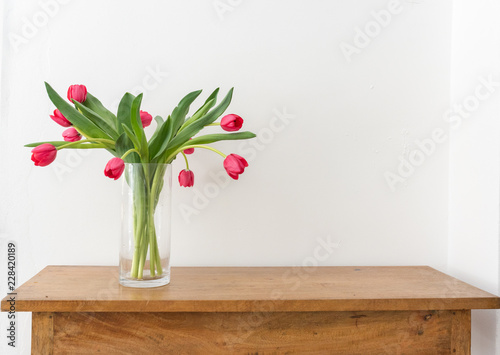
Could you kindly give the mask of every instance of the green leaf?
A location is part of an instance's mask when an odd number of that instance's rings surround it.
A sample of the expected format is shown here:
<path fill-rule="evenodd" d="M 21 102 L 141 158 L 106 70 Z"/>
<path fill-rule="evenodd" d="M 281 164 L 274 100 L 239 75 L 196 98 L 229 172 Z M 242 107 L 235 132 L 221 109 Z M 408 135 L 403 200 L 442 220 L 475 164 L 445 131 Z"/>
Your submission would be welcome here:
<path fill-rule="evenodd" d="M 185 122 L 178 131 L 181 131 L 187 126 L 198 119 L 199 118 L 203 116 L 212 108 L 215 103 L 215 99 L 211 99 L 211 100 L 205 103 L 192 117 L 185 121 Z"/>
<path fill-rule="evenodd" d="M 159 126 L 161 126 L 164 122 L 163 118 L 161 116 L 157 115 L 154 119 L 157 123 L 157 128 L 158 130 Z"/>
<path fill-rule="evenodd" d="M 150 140 L 150 142 L 157 137 L 158 134 L 161 128 L 164 123 L 164 121 L 162 117 L 161 116 L 157 116 L 154 118 L 157 123 L 157 125 L 155 131 L 151 137 Z"/>
<path fill-rule="evenodd" d="M 115 149 L 118 157 L 120 157 L 124 155 L 128 150 L 133 149 L 134 149 L 134 145 L 125 133 L 122 133 L 115 143 Z M 141 161 L 139 155 L 134 152 L 130 154 L 124 159 L 125 162 L 130 163 L 140 163 Z"/>
<path fill-rule="evenodd" d="M 121 156 L 125 154 L 128 150 L 133 149 L 134 147 L 132 143 L 125 133 L 122 133 L 119 137 L 115 143 L 115 149 L 117 153 Z"/>
<path fill-rule="evenodd" d="M 136 149 L 139 150 L 140 150 L 140 143 L 137 138 L 129 127 L 123 124 L 123 126 L 125 133 L 131 141 Z"/>
<path fill-rule="evenodd" d="M 132 129 L 135 134 L 135 135 L 141 144 L 146 139 L 144 131 L 140 117 L 140 107 L 142 100 L 143 94 L 139 94 L 134 100 L 132 103 L 131 112 L 131 125 Z"/>
<path fill-rule="evenodd" d="M 173 128 L 172 130 L 173 121 L 170 116 L 169 116 L 166 122 L 162 126 L 156 138 L 151 140 L 149 149 L 150 155 L 155 159 L 158 157 L 166 150 L 173 135 Z"/>
<path fill-rule="evenodd" d="M 183 124 L 187 114 L 189 111 L 190 106 L 195 99 L 201 94 L 202 90 L 198 90 L 190 93 L 185 96 L 179 103 L 177 107 L 173 111 L 171 116 L 172 122 L 173 120 L 172 127 L 173 131 L 175 135 L 179 129 Z"/>
<path fill-rule="evenodd" d="M 123 124 L 127 125 L 132 130 L 131 121 L 131 114 L 132 104 L 135 98 L 135 96 L 127 92 L 122 98 L 119 105 L 117 115 L 117 119 L 118 125 L 117 129 L 119 134 L 124 133 L 123 128 Z"/>
<path fill-rule="evenodd" d="M 198 109 L 193 116 L 195 116 L 206 106 L 210 103 L 207 110 L 204 112 L 208 112 L 215 104 L 216 103 L 218 94 L 220 89 L 218 88 L 216 88 L 206 100 L 203 106 Z M 199 115 L 199 117 L 203 116 L 203 114 L 201 115 Z"/>
<path fill-rule="evenodd" d="M 104 107 L 100 101 L 95 97 L 88 92 L 86 99 L 82 104 L 83 105 L 96 113 L 110 126 L 115 130 L 117 129 L 117 119 L 115 115 L 110 111 Z"/>
<path fill-rule="evenodd" d="M 106 145 L 98 143 L 83 142 L 83 143 L 77 145 L 73 145 L 68 148 L 69 149 L 89 149 L 104 148 L 107 146 Z M 36 147 L 42 144 L 50 144 L 56 147 L 57 148 L 66 144 L 67 144 L 71 142 L 63 141 L 46 141 L 42 142 L 30 143 L 23 146 L 26 147 Z M 111 152 L 114 151 L 111 149 L 107 149 Z"/>
<path fill-rule="evenodd" d="M 70 142 L 62 141 L 46 141 L 42 142 L 30 143 L 23 146 L 26 147 L 36 147 L 42 144 L 50 144 L 56 147 L 62 146 L 63 145 L 68 143 Z"/>
<path fill-rule="evenodd" d="M 119 136 L 115 129 L 108 124 L 108 122 L 95 112 L 77 101 L 73 100 L 73 102 L 77 108 L 81 111 L 83 115 L 93 122 L 94 124 L 100 128 L 109 136 L 115 141 Z"/>
<path fill-rule="evenodd" d="M 26 147 L 36 147 L 42 144 L 50 144 L 56 146 L 54 147 L 58 147 L 60 146 L 69 143 L 65 141 L 45 141 L 43 142 L 30 143 L 23 146 Z"/>
<path fill-rule="evenodd" d="M 131 121 L 132 129 L 139 143 L 139 150 L 141 154 L 143 161 L 147 161 L 149 158 L 147 137 L 146 137 L 140 116 L 140 107 L 142 100 L 143 95 L 141 92 L 134 100 L 132 104 L 131 111 Z"/>
<path fill-rule="evenodd" d="M 97 126 L 90 120 L 78 111 L 70 104 L 62 98 L 57 93 L 49 84 L 45 82 L 47 92 L 50 99 L 53 103 L 60 111 L 84 136 L 89 137 L 96 138 L 113 139 L 105 133 L 102 129 Z"/>
<path fill-rule="evenodd" d="M 232 88 L 218 106 L 204 116 L 193 122 L 185 128 L 175 136 L 170 143 L 168 150 L 163 154 L 167 157 L 171 154 L 175 152 L 180 146 L 186 142 L 208 124 L 213 122 L 226 110 L 230 103 L 232 98 L 233 88 Z"/>
<path fill-rule="evenodd" d="M 208 144 L 213 143 L 218 141 L 229 140 L 237 140 L 248 139 L 256 137 L 254 133 L 246 131 L 242 132 L 234 133 L 229 133 L 211 134 L 200 136 L 186 142 L 185 145 L 204 144 Z"/>

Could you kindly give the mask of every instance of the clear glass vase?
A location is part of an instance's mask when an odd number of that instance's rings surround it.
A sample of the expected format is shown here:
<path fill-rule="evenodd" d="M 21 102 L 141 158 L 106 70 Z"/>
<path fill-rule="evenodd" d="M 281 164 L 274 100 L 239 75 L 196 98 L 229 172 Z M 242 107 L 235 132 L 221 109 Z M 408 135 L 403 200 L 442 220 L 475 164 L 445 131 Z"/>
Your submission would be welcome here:
<path fill-rule="evenodd" d="M 126 163 L 124 173 L 122 199 L 122 228 L 121 233 L 119 269 L 120 275 L 120 284 L 129 287 L 140 287 L 144 288 L 162 286 L 170 283 L 170 237 L 172 174 L 170 164 L 156 164 Z"/>

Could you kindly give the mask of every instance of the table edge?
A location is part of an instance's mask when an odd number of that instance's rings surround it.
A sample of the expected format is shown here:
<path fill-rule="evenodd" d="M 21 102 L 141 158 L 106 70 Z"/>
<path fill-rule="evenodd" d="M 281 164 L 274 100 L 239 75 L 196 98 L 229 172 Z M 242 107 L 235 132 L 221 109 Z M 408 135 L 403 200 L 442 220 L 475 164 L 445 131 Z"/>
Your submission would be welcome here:
<path fill-rule="evenodd" d="M 500 297 L 477 299 L 464 298 L 444 299 L 375 299 L 370 305 L 370 299 L 327 299 L 294 299 L 273 301 L 269 300 L 184 300 L 170 301 L 162 300 L 98 301 L 100 302 L 82 300 L 72 301 L 48 300 L 49 301 L 27 300 L 16 302 L 16 312 L 191 312 L 195 313 L 212 312 L 293 312 L 316 311 L 320 312 L 329 311 L 398 311 L 423 310 L 500 309 Z M 2 301 L 1 308 L 2 312 L 8 311 L 9 303 Z M 471 309 L 471 300 L 475 303 Z"/>
<path fill-rule="evenodd" d="M 254 300 L 236 299 L 226 300 L 222 299 L 210 300 L 135 300 L 125 301 L 51 300 L 38 299 L 26 300 L 16 300 L 16 312 L 291 312 L 314 311 L 395 311 L 418 310 L 447 310 L 470 309 L 500 309 L 500 297 L 478 288 L 452 276 L 426 265 L 378 266 L 353 266 L 318 266 L 318 268 L 414 268 L 429 269 L 466 284 L 483 292 L 486 297 L 461 298 L 390 298 L 342 299 L 307 299 L 267 300 L 252 299 Z M 278 268 L 286 269 L 303 267 L 299 266 L 236 266 L 232 267 L 216 266 L 179 266 L 172 269 L 245 269 Z M 19 287 L 27 284 L 45 270 L 56 268 L 100 268 L 104 267 L 115 268 L 117 266 L 77 265 L 48 265 Z M 8 302 L 9 294 L 1 302 L 0 312 L 8 312 L 10 306 Z M 372 301 L 373 305 L 367 306 Z"/>

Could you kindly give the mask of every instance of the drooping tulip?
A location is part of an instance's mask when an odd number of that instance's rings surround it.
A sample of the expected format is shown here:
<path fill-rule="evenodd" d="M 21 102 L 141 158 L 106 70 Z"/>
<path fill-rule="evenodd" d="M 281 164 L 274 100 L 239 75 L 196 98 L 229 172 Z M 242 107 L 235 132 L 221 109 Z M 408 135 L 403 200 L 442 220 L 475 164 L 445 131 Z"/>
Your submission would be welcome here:
<path fill-rule="evenodd" d="M 124 161 L 120 158 L 116 157 L 109 160 L 104 170 L 104 174 L 108 177 L 113 179 L 116 180 L 121 176 L 125 168 L 125 166 Z"/>
<path fill-rule="evenodd" d="M 55 109 L 53 115 L 50 115 L 51 119 L 53 120 L 60 125 L 64 127 L 69 127 L 72 125 L 59 110 L 60 109 Z"/>
<path fill-rule="evenodd" d="M 187 155 L 192 154 L 194 153 L 194 149 L 196 148 L 188 148 L 190 149 L 186 149 L 182 152 L 185 154 L 189 154 Z M 189 139 L 192 140 L 192 138 Z"/>
<path fill-rule="evenodd" d="M 140 110 L 140 117 L 142 124 L 143 128 L 144 128 L 148 127 L 151 123 L 153 118 L 152 115 L 145 111 Z"/>
<path fill-rule="evenodd" d="M 236 154 L 229 154 L 225 159 L 223 165 L 226 171 L 230 177 L 236 180 L 238 180 L 240 173 L 241 175 L 244 171 L 245 167 L 248 167 L 248 164 L 246 160 L 242 157 Z"/>
<path fill-rule="evenodd" d="M 67 129 L 62 133 L 64 140 L 64 141 L 73 142 L 81 140 L 82 136 L 81 135 L 75 128 L 71 127 Z"/>
<path fill-rule="evenodd" d="M 74 100 L 81 103 L 85 101 L 86 99 L 87 94 L 87 90 L 85 86 L 83 85 L 72 85 L 68 88 L 67 97 L 68 99 L 71 103 L 73 99 Z"/>
<path fill-rule="evenodd" d="M 178 178 L 180 185 L 180 186 L 187 187 L 192 187 L 194 184 L 194 174 L 191 170 L 187 170 L 183 169 L 179 174 Z"/>
<path fill-rule="evenodd" d="M 55 160 L 57 154 L 57 150 L 55 146 L 51 144 L 46 143 L 38 146 L 31 150 L 32 154 L 31 160 L 35 163 L 35 166 L 47 166 Z"/>
<path fill-rule="evenodd" d="M 220 124 L 222 129 L 226 131 L 237 131 L 242 128 L 243 123 L 243 119 L 239 116 L 235 114 L 228 114 L 221 119 L 221 123 Z"/>

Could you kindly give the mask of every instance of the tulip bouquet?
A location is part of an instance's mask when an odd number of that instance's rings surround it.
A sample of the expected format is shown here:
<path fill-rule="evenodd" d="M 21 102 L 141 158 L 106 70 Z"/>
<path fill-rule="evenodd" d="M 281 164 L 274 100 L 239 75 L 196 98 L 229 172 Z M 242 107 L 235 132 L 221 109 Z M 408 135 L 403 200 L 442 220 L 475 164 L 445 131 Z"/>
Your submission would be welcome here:
<path fill-rule="evenodd" d="M 125 171 L 125 162 L 140 166 L 140 174 L 136 174 L 132 177 L 126 175 L 126 182 L 133 189 L 134 213 L 134 252 L 130 274 L 133 279 L 142 279 L 148 251 L 150 277 L 160 276 L 163 272 L 159 255 L 153 216 L 163 184 L 166 165 L 171 163 L 180 153 L 184 158 L 187 168 L 179 172 L 178 179 L 181 186 L 189 187 L 194 185 L 194 174 L 189 168 L 187 155 L 191 154 L 198 148 L 210 150 L 224 157 L 223 166 L 231 178 L 237 179 L 248 165 L 244 158 L 236 154 L 227 155 L 207 144 L 224 140 L 236 140 L 254 138 L 255 134 L 248 132 L 239 132 L 244 120 L 239 116 L 234 114 L 225 115 L 219 122 L 214 122 L 224 113 L 231 101 L 233 89 L 230 90 L 220 103 L 216 105 L 219 89 L 215 90 L 191 116 L 187 117 L 191 105 L 200 94 L 202 90 L 191 92 L 185 96 L 166 119 L 159 116 L 154 118 L 158 125 L 148 141 L 144 129 L 151 124 L 153 117 L 148 112 L 141 110 L 142 94 L 135 96 L 127 92 L 121 100 L 116 115 L 110 111 L 82 85 L 71 85 L 67 93 L 68 103 L 46 82 L 46 87 L 49 98 L 56 107 L 54 114 L 49 117 L 58 124 L 67 128 L 62 134 L 63 140 L 27 144 L 26 147 L 32 147 L 32 160 L 36 166 L 47 166 L 55 160 L 58 151 L 64 149 L 105 149 L 114 156 L 106 165 L 104 171 L 105 176 L 117 180 Z M 206 126 L 219 126 L 225 131 L 236 133 L 219 133 L 196 136 Z"/>

